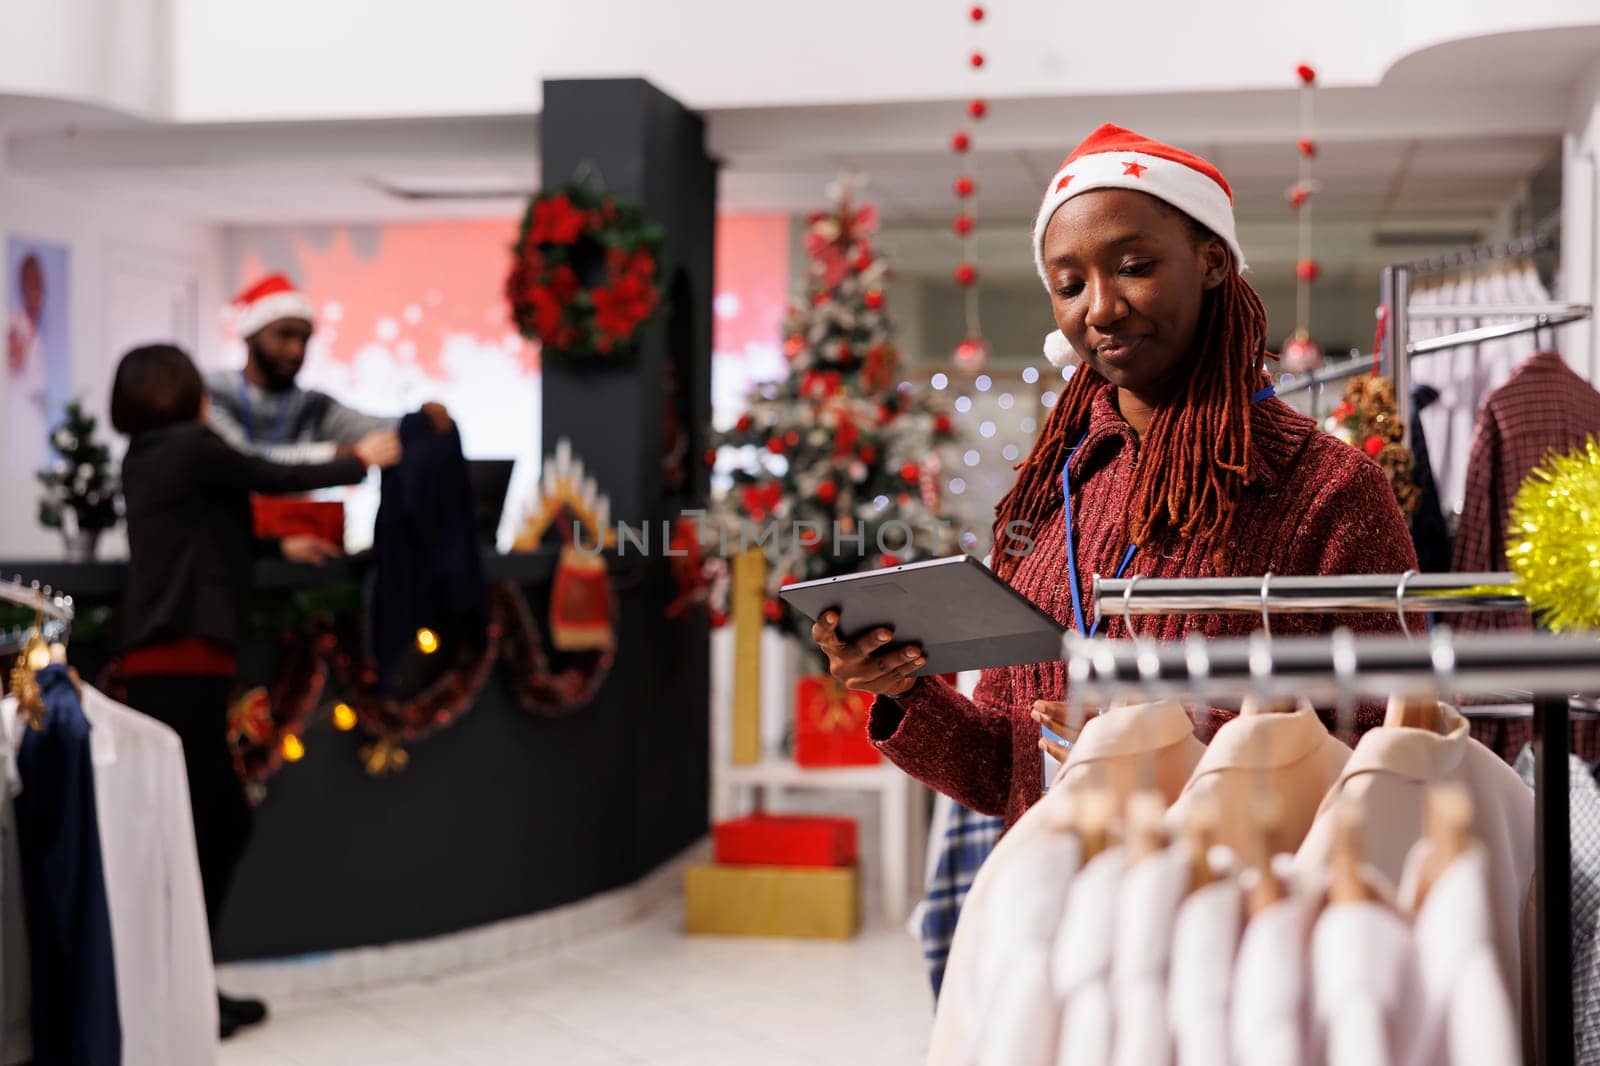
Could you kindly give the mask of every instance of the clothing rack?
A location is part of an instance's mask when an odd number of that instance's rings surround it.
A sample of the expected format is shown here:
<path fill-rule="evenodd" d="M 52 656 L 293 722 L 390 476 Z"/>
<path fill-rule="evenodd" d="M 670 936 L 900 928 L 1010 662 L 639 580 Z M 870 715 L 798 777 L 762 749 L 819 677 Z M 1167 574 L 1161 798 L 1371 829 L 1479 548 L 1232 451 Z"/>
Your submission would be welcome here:
<path fill-rule="evenodd" d="M 9 580 L 0 580 L 0 601 L 33 611 L 38 618 L 41 635 L 48 643 L 64 643 L 68 638 L 76 614 L 71 596 L 56 593 L 51 587 L 35 581 L 27 582 L 18 574 Z M 0 632 L 0 655 L 20 650 L 34 626 L 15 626 Z"/>
<path fill-rule="evenodd" d="M 1121 580 L 1093 577 L 1094 618 L 1177 613 L 1300 613 L 1440 611 L 1463 612 L 1525 610 L 1529 604 L 1516 590 L 1514 575 L 1506 573 L 1436 574 L 1411 572 L 1399 575 L 1369 574 L 1314 576 L 1219 577 L 1188 579 L 1127 578 Z"/>
<path fill-rule="evenodd" d="M 1518 240 L 1469 248 L 1439 256 L 1385 267 L 1381 276 L 1379 314 L 1389 316 L 1382 334 L 1381 356 L 1393 383 L 1403 443 L 1410 445 L 1411 407 L 1409 357 L 1514 336 L 1591 318 L 1592 306 L 1578 303 L 1553 303 L 1546 305 L 1466 305 L 1451 307 L 1413 309 L 1410 305 L 1413 276 L 1449 270 L 1478 263 L 1509 259 L 1556 247 L 1549 235 L 1536 235 Z M 1517 321 L 1477 327 L 1413 343 L 1409 338 L 1412 317 L 1465 318 L 1520 315 Z"/>
<path fill-rule="evenodd" d="M 1591 637 L 1563 637 L 1540 634 L 1454 635 L 1439 626 L 1426 639 L 1354 636 L 1343 630 L 1326 637 L 1272 637 L 1262 631 L 1249 638 L 1209 641 L 1195 634 L 1181 643 L 1085 638 L 1070 632 L 1063 643 L 1073 705 L 1103 704 L 1133 691 L 1145 697 L 1190 694 L 1204 698 L 1294 696 L 1348 703 L 1359 697 L 1384 698 L 1396 692 L 1525 693 L 1532 702 L 1536 835 L 1536 1058 L 1543 1066 L 1570 1066 L 1574 1059 L 1572 981 L 1569 738 L 1572 693 L 1600 691 L 1600 644 Z M 1408 574 L 1176 579 L 1094 580 L 1095 615 L 1114 614 L 1261 612 L 1265 623 L 1272 613 L 1398 612 L 1404 625 L 1402 608 L 1458 612 L 1491 611 L 1526 605 L 1505 574 Z"/>

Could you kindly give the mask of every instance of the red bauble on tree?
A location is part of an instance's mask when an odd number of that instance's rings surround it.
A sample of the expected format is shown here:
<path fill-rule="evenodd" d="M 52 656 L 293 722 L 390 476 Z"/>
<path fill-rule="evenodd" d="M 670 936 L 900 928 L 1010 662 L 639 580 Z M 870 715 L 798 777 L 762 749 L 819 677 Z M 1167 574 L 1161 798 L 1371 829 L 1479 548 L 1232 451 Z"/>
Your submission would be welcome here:
<path fill-rule="evenodd" d="M 919 474 L 919 467 L 914 462 L 907 462 L 901 467 L 899 472 L 901 477 L 908 482 L 915 482 Z"/>
<path fill-rule="evenodd" d="M 753 421 L 750 415 L 746 414 L 742 414 L 736 421 L 735 427 L 738 432 L 744 433 L 749 432 L 753 425 Z"/>
<path fill-rule="evenodd" d="M 883 308 L 885 301 L 882 291 L 874 289 L 867 292 L 863 298 L 863 303 L 868 309 L 876 311 Z"/>
<path fill-rule="evenodd" d="M 717 461 L 718 455 L 717 449 L 713 448 L 707 448 L 703 455 L 704 464 L 709 468 L 714 467 Z"/>
<path fill-rule="evenodd" d="M 767 449 L 773 454 L 780 455 L 784 453 L 784 444 L 781 438 L 774 437 L 768 440 L 766 444 Z"/>
<path fill-rule="evenodd" d="M 946 414 L 941 413 L 935 417 L 935 431 L 942 435 L 946 435 L 950 433 L 952 429 L 952 423 L 950 417 Z"/>
<path fill-rule="evenodd" d="M 978 279 L 978 270 L 972 263 L 963 262 L 954 270 L 954 279 L 958 285 L 965 287 L 974 284 Z"/>
<path fill-rule="evenodd" d="M 971 148 L 971 140 L 969 134 L 964 131 L 958 131 L 951 137 L 951 147 L 954 152 L 959 153 L 965 153 Z"/>
<path fill-rule="evenodd" d="M 985 117 L 987 113 L 987 104 L 985 100 L 981 99 L 974 99 L 968 103 L 968 114 L 974 119 L 981 119 Z"/>
<path fill-rule="evenodd" d="M 776 623 L 782 619 L 784 610 L 780 600 L 768 598 L 763 603 L 763 614 L 767 621 Z"/>
<path fill-rule="evenodd" d="M 871 444 L 864 444 L 858 451 L 858 457 L 864 463 L 871 464 L 876 461 L 878 452 L 876 447 Z"/>
<path fill-rule="evenodd" d="M 961 175 L 955 182 L 953 188 L 956 195 L 963 198 L 972 196 L 976 190 L 976 184 L 972 177 L 968 175 Z"/>
<path fill-rule="evenodd" d="M 819 502 L 830 507 L 838 497 L 838 486 L 832 481 L 822 481 L 816 489 L 816 497 Z"/>

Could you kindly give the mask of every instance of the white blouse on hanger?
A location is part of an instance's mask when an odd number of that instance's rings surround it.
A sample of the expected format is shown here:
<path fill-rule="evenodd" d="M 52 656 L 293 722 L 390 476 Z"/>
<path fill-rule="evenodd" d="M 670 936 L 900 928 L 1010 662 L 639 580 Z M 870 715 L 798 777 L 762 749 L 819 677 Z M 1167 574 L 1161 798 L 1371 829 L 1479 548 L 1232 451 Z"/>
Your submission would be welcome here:
<path fill-rule="evenodd" d="M 1365 901 L 1327 904 L 1317 919 L 1312 941 L 1312 955 L 1315 1023 L 1312 1040 L 1322 1049 L 1324 1066 L 1398 1066 L 1397 1048 L 1399 1028 L 1411 1019 L 1415 980 L 1411 929 L 1386 902 Z"/>
<path fill-rule="evenodd" d="M 1309 1019 L 1308 939 L 1310 934 L 1311 912 L 1307 897 L 1293 892 L 1285 898 L 1269 905 L 1250 918 L 1241 937 L 1233 982 L 1229 1028 L 1233 1066 L 1281 1066 L 1306 1062 L 1305 1032 Z M 1274 863 L 1280 878 L 1287 882 L 1293 874 L 1289 855 L 1280 855 Z"/>
<path fill-rule="evenodd" d="M 1401 891 L 1402 903 L 1412 915 L 1418 979 L 1417 1009 L 1402 1030 L 1401 1066 L 1496 1066 L 1521 1062 L 1519 1024 L 1496 959 L 1490 915 L 1488 859 L 1481 847 L 1474 847 L 1451 862 L 1439 876 L 1419 908 L 1416 904 L 1422 865 L 1430 845 L 1421 840 L 1409 857 Z"/>
<path fill-rule="evenodd" d="M 1111 967 L 1111 991 L 1114 1015 L 1114 1066 L 1168 1066 L 1172 1057 L 1172 1043 L 1165 1016 L 1172 935 L 1178 909 L 1189 884 L 1188 853 L 1180 846 L 1170 846 L 1146 857 L 1128 870 L 1123 879 L 1116 923 L 1115 949 Z"/>
<path fill-rule="evenodd" d="M 82 707 L 91 725 L 90 744 L 104 873 L 109 908 L 124 1066 L 210 1066 L 216 1059 L 218 1024 L 214 968 L 195 842 L 183 752 L 177 734 L 159 722 L 119 704 L 87 684 L 82 689 Z"/>
<path fill-rule="evenodd" d="M 1107 848 L 1088 862 L 1072 882 L 1060 931 L 1053 949 L 1051 973 L 1058 1000 L 1064 1004 L 1056 1063 L 1074 1066 L 1111 1066 L 1113 1022 L 1110 982 L 1120 888 L 1125 866 L 1125 850 L 1119 845 Z"/>
<path fill-rule="evenodd" d="M 1174 925 L 1168 997 L 1168 1015 L 1179 1066 L 1226 1066 L 1229 1062 L 1229 999 L 1243 916 L 1243 898 L 1235 876 L 1236 862 L 1227 848 L 1212 848 L 1211 866 L 1220 878 L 1191 892 L 1180 905 Z"/>

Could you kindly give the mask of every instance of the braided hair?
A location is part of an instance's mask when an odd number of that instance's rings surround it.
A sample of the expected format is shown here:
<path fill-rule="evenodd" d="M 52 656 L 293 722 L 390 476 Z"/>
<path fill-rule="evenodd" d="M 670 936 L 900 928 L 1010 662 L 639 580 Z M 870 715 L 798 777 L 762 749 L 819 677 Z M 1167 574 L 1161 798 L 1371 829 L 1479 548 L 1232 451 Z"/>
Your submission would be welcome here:
<path fill-rule="evenodd" d="M 1267 316 L 1259 296 L 1232 265 L 1220 285 L 1206 293 L 1189 359 L 1187 380 L 1173 398 L 1156 409 L 1144 439 L 1127 512 L 1127 534 L 1133 543 L 1151 543 L 1172 535 L 1208 537 L 1226 543 L 1247 478 L 1247 463 L 1252 441 L 1251 418 L 1252 394 L 1263 385 Z M 1062 502 L 1060 473 L 1073 444 L 1088 430 L 1092 402 L 1107 380 L 1085 363 L 1070 376 L 1010 489 L 996 506 L 994 566 L 1003 579 L 1012 575 L 1021 559 L 1002 547 L 1014 522 L 1026 523 L 1024 530 L 1039 530 Z M 1211 233 L 1189 219 L 1192 228 L 1209 239 Z"/>

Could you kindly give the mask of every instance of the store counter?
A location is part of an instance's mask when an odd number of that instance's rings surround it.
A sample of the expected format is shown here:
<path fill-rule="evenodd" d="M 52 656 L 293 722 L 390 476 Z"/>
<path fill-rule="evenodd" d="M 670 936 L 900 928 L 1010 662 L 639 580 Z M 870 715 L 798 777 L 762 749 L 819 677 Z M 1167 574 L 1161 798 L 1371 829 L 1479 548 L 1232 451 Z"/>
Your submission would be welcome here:
<path fill-rule="evenodd" d="M 430 937 L 555 907 L 632 883 L 706 834 L 708 789 L 708 630 L 702 613 L 671 621 L 663 613 L 676 590 L 666 558 L 607 557 L 617 604 L 615 662 L 592 702 L 561 717 L 538 717 L 521 709 L 510 694 L 500 661 L 470 710 L 444 729 L 407 747 L 408 766 L 386 776 L 369 776 L 357 753 L 370 739 L 359 729 L 339 733 L 324 713 L 304 732 L 304 756 L 270 777 L 249 848 L 239 868 L 215 947 L 220 960 L 281 957 Z M 98 608 L 117 603 L 126 564 L 0 561 L 0 573 L 38 580 L 75 597 L 86 626 L 71 655 L 86 678 L 93 678 L 107 657 L 106 624 L 92 624 Z M 264 595 L 361 580 L 371 559 L 356 556 L 321 569 L 270 561 L 258 564 L 255 582 Z M 543 617 L 557 554 L 548 549 L 526 554 L 485 555 L 485 577 L 521 585 L 536 618 Z M 276 673 L 277 644 L 262 636 L 240 656 L 242 683 L 269 684 Z M 330 687 L 324 707 L 340 695 Z"/>

